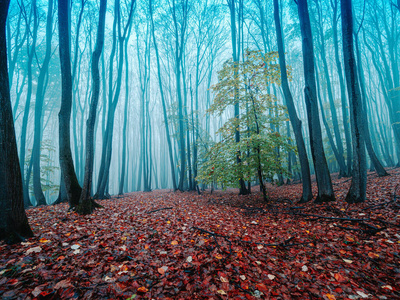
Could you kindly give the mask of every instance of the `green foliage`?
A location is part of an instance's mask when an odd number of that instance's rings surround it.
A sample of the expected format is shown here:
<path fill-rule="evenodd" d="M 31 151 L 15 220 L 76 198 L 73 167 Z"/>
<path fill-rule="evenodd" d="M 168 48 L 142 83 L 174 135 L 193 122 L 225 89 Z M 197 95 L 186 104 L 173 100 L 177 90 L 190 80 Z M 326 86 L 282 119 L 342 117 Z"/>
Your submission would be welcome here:
<path fill-rule="evenodd" d="M 272 179 L 275 174 L 281 174 L 288 175 L 286 164 L 286 155 L 278 155 L 278 148 L 281 153 L 296 150 L 289 143 L 288 137 L 280 135 L 276 128 L 287 120 L 285 107 L 278 104 L 275 96 L 268 92 L 271 84 L 280 84 L 280 69 L 277 61 L 278 55 L 275 51 L 264 55 L 259 51 L 246 51 L 244 62 L 235 63 L 231 59 L 225 62 L 218 74 L 219 82 L 211 88 L 215 94 L 214 102 L 207 113 L 222 115 L 236 103 L 240 105 L 240 114 L 238 118 L 229 118 L 217 132 L 222 139 L 218 142 L 210 142 L 199 167 L 199 174 L 197 180 L 206 183 L 217 182 L 225 186 L 238 187 L 238 181 L 241 177 L 246 181 L 253 181 L 259 169 L 262 169 L 264 179 Z M 240 132 L 241 138 L 240 142 L 235 142 L 235 133 L 237 128 Z M 240 152 L 241 163 L 237 163 L 237 156 Z M 237 91 L 235 99 L 235 88 Z"/>
<path fill-rule="evenodd" d="M 59 185 L 53 181 L 55 171 L 59 169 L 58 167 L 51 165 L 55 160 L 51 157 L 55 152 L 55 148 L 52 144 L 50 140 L 44 140 L 41 145 L 40 165 L 41 165 L 40 171 L 41 175 L 41 183 L 43 192 L 49 191 L 50 195 L 58 194 L 59 189 Z M 25 163 L 25 168 L 28 169 L 31 158 L 32 152 L 29 148 Z M 33 190 L 33 186 L 32 181 L 33 177 L 31 172 L 31 175 L 29 185 L 29 190 L 32 194 Z"/>

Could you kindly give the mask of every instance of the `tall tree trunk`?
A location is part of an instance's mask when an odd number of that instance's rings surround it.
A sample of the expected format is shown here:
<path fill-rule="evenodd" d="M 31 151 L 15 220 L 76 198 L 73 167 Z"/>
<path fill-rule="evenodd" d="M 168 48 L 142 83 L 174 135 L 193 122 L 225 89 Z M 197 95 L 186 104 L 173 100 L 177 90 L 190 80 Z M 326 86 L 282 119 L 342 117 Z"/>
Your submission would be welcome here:
<path fill-rule="evenodd" d="M 0 240 L 4 240 L 10 243 L 15 243 L 33 235 L 26 216 L 24 208 L 22 179 L 18 156 L 14 125 L 11 104 L 9 85 L 9 79 L 7 65 L 7 55 L 6 32 L 5 28 L 9 4 L 9 0 L 0 1 L 0 129 L 0 149 L 1 153 L 0 158 Z"/>
<path fill-rule="evenodd" d="M 122 195 L 124 191 L 125 180 L 126 172 L 126 167 L 127 161 L 126 163 L 127 141 L 127 122 L 128 116 L 129 82 L 129 70 L 128 51 L 127 53 L 128 47 L 128 43 L 131 30 L 131 25 L 128 34 L 128 38 L 125 42 L 125 98 L 124 113 L 123 130 L 122 137 L 123 141 L 122 150 L 122 160 L 121 173 L 119 187 L 119 195 Z"/>
<path fill-rule="evenodd" d="M 161 98 L 163 114 L 164 119 L 164 123 L 166 131 L 167 145 L 168 143 L 169 158 L 171 166 L 171 173 L 174 192 L 177 188 L 175 171 L 175 167 L 173 157 L 173 152 L 170 135 L 169 129 L 168 118 L 167 113 L 164 93 L 161 76 L 161 69 L 158 48 L 155 35 L 154 24 L 152 9 L 152 0 L 149 0 L 149 8 L 151 20 L 151 28 L 154 47 L 156 55 L 157 65 L 157 70 L 158 80 Z"/>
<path fill-rule="evenodd" d="M 48 7 L 46 29 L 46 50 L 44 59 L 39 73 L 35 102 L 34 138 L 32 153 L 33 159 L 33 189 L 37 205 L 47 205 L 46 200 L 42 190 L 41 181 L 40 163 L 42 134 L 43 129 L 42 126 L 42 117 L 45 93 L 45 79 L 48 74 L 49 65 L 52 52 L 51 46 L 53 31 L 52 33 L 53 21 L 53 0 L 49 0 Z"/>
<path fill-rule="evenodd" d="M 25 172 L 25 164 L 26 142 L 27 131 L 31 100 L 32 96 L 33 83 L 32 74 L 33 73 L 32 68 L 33 59 L 35 54 L 35 50 L 37 38 L 38 28 L 38 19 L 36 7 L 36 0 L 33 0 L 31 6 L 32 6 L 29 18 L 28 17 L 29 22 L 28 23 L 32 23 L 32 16 L 33 16 L 32 40 L 31 45 L 29 45 L 29 33 L 27 40 L 27 53 L 28 57 L 27 62 L 27 81 L 28 83 L 26 97 L 23 120 L 22 121 L 21 137 L 20 150 L 20 161 L 21 175 L 23 179 L 23 186 L 24 202 L 25 208 L 32 205 L 30 200 L 29 193 L 29 185 L 30 177 L 24 176 Z M 30 27 L 30 24 L 26 25 Z"/>
<path fill-rule="evenodd" d="M 100 84 L 99 61 L 104 45 L 105 21 L 107 0 L 101 0 L 100 5 L 99 18 L 95 48 L 92 56 L 91 67 L 91 71 L 93 86 L 93 91 L 86 128 L 86 148 L 85 157 L 86 161 L 85 166 L 85 171 L 82 192 L 80 196 L 78 212 L 82 214 L 90 214 L 93 210 L 93 202 L 91 199 L 91 193 L 93 173 L 94 157 L 94 145 L 95 123 L 100 91 Z"/>
<path fill-rule="evenodd" d="M 326 58 L 325 41 L 322 18 L 322 12 L 319 3 L 320 0 L 315 1 L 317 7 L 318 13 L 319 30 L 320 44 L 320 54 L 323 65 L 323 70 L 327 88 L 328 100 L 331 113 L 334 134 L 336 145 L 335 144 L 331 142 L 332 147 L 335 145 L 337 150 L 335 156 L 340 168 L 340 176 L 348 176 L 344 158 L 344 152 L 343 145 L 340 132 L 339 127 L 338 119 L 335 105 L 332 87 L 327 60 Z M 331 130 L 328 127 L 327 130 Z M 323 109 L 321 106 L 321 110 Z"/>
<path fill-rule="evenodd" d="M 79 200 L 82 189 L 78 182 L 74 167 L 71 150 L 70 141 L 70 122 L 72 103 L 72 82 L 71 67 L 69 29 L 68 22 L 69 0 L 58 0 L 58 18 L 59 40 L 59 49 L 61 73 L 62 85 L 62 91 L 61 106 L 59 114 L 59 146 L 60 152 L 59 156 L 61 171 L 63 175 L 70 207 L 77 207 L 79 204 Z"/>
<path fill-rule="evenodd" d="M 347 107 L 348 104 L 346 96 L 346 89 L 344 81 L 341 62 L 339 56 L 339 44 L 337 24 L 338 20 L 338 4 L 339 0 L 334 0 L 330 2 L 333 9 L 333 18 L 332 26 L 333 30 L 333 38 L 335 57 L 335 61 L 337 69 L 339 80 L 340 91 L 342 112 L 343 123 L 343 127 L 345 136 L 346 149 L 347 163 L 347 176 L 351 176 L 352 154 L 352 145 L 349 126 L 348 110 Z"/>
<path fill-rule="evenodd" d="M 322 135 L 319 117 L 315 79 L 314 60 L 314 54 L 311 27 L 308 8 L 307 0 L 298 0 L 298 9 L 302 38 L 303 62 L 304 66 L 305 88 L 304 88 L 310 136 L 310 143 L 318 189 L 318 195 L 315 201 L 317 203 L 331 201 L 335 200 L 332 184 L 323 146 Z"/>
<path fill-rule="evenodd" d="M 375 152 L 373 148 L 370 133 L 368 126 L 368 122 L 367 105 L 366 106 L 367 98 L 365 85 L 365 81 L 364 72 L 362 66 L 361 55 L 359 47 L 358 38 L 358 33 L 355 33 L 355 45 L 357 64 L 357 69 L 360 87 L 361 88 L 362 108 L 364 112 L 361 118 L 363 123 L 362 128 L 364 131 L 363 133 L 368 154 L 373 164 L 375 170 L 379 176 L 385 176 L 390 175 L 386 171 L 382 165 Z"/>
<path fill-rule="evenodd" d="M 353 145 L 353 169 L 351 186 L 345 200 L 349 203 L 356 203 L 365 201 L 366 193 L 367 172 L 365 146 L 364 142 L 363 117 L 362 101 L 361 96 L 359 82 L 357 76 L 357 68 L 354 54 L 353 37 L 352 0 L 341 0 L 342 27 L 343 45 L 343 52 L 346 80 L 350 106 L 351 126 Z"/>
<path fill-rule="evenodd" d="M 236 19 L 235 0 L 227 0 L 228 5 L 230 12 L 230 20 L 232 48 L 232 54 L 233 60 L 236 65 L 234 71 L 234 80 L 238 79 L 238 70 L 237 66 L 239 61 L 240 53 L 240 42 L 241 44 L 240 36 L 237 39 Z M 247 189 L 242 175 L 240 175 L 241 157 L 240 149 L 238 151 L 236 158 L 239 170 L 239 195 L 245 195 L 250 193 Z M 240 115 L 239 100 L 238 102 L 239 90 L 236 84 L 234 92 L 235 101 L 234 108 L 234 117 L 238 120 Z M 237 125 L 235 132 L 235 139 L 236 143 L 240 143 L 240 131 Z M 240 25 L 238 31 L 240 35 L 240 27 Z"/>
<path fill-rule="evenodd" d="M 286 63 L 284 47 L 280 17 L 278 0 L 274 0 L 274 16 L 277 39 L 281 77 L 282 87 L 290 121 L 292 126 L 295 137 L 300 162 L 302 181 L 302 189 L 303 187 L 302 195 L 299 202 L 301 203 L 305 203 L 309 201 L 313 198 L 312 191 L 310 169 L 302 131 L 302 123 L 298 117 L 291 92 L 288 83 Z"/>

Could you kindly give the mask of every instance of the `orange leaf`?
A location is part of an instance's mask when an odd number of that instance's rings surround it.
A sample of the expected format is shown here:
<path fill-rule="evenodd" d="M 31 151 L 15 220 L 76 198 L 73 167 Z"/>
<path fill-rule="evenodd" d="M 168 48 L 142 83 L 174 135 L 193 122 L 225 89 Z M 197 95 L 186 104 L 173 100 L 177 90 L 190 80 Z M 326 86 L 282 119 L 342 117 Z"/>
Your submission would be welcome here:
<path fill-rule="evenodd" d="M 375 253 L 371 252 L 369 252 L 368 255 L 370 258 L 379 258 L 379 255 Z"/>
<path fill-rule="evenodd" d="M 143 287 L 139 287 L 137 291 L 138 292 L 142 293 L 146 293 L 148 290 L 146 287 L 142 286 Z"/>
<path fill-rule="evenodd" d="M 171 242 L 171 245 L 177 245 L 178 243 L 179 242 L 175 240 Z"/>
<path fill-rule="evenodd" d="M 344 276 L 338 273 L 337 272 L 334 276 L 337 281 L 343 283 L 341 282 L 346 282 L 347 280 Z"/>
<path fill-rule="evenodd" d="M 331 294 L 329 294 L 329 293 L 324 295 L 330 300 L 336 300 L 335 296 Z"/>

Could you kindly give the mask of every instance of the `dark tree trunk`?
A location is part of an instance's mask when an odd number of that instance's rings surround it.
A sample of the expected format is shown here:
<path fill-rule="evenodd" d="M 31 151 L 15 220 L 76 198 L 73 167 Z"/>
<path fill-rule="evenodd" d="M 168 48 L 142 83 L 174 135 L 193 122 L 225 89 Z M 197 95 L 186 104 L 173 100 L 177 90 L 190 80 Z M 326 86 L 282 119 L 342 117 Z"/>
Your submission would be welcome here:
<path fill-rule="evenodd" d="M 44 59 L 39 73 L 35 102 L 34 138 L 32 153 L 33 159 L 33 189 L 37 205 L 47 205 L 46 200 L 42 190 L 41 181 L 40 162 L 42 134 L 43 129 L 42 122 L 42 117 L 45 93 L 45 80 L 48 72 L 51 55 L 52 53 L 51 44 L 53 32 L 52 33 L 53 21 L 53 0 L 49 0 L 46 25 L 46 50 Z"/>
<path fill-rule="evenodd" d="M 79 204 L 79 200 L 82 189 L 78 182 L 74 167 L 71 150 L 70 141 L 70 122 L 72 103 L 72 83 L 69 32 L 68 20 L 69 2 L 68 0 L 58 0 L 58 18 L 59 40 L 60 65 L 61 69 L 62 85 L 62 91 L 61 106 L 59 114 L 59 146 L 60 152 L 59 156 L 61 171 L 63 175 L 70 207 L 77 207 Z"/>
<path fill-rule="evenodd" d="M 52 204 L 55 205 L 62 203 L 67 202 L 68 202 L 68 199 L 65 184 L 63 178 L 63 177 L 61 174 L 59 189 L 59 193 L 58 197 L 54 203 Z"/>
<path fill-rule="evenodd" d="M 290 90 L 288 82 L 286 64 L 285 55 L 279 11 L 279 7 L 278 0 L 274 0 L 274 15 L 276 30 L 278 47 L 279 57 L 279 61 L 281 72 L 282 87 L 290 121 L 292 126 L 295 137 L 300 162 L 301 170 L 303 192 L 299 203 L 304 203 L 309 201 L 313 198 L 312 191 L 309 163 L 306 151 L 302 130 L 302 123 L 297 115 L 291 91 Z"/>
<path fill-rule="evenodd" d="M 302 38 L 303 60 L 304 67 L 305 87 L 304 89 L 310 137 L 310 143 L 318 189 L 318 195 L 315 201 L 317 203 L 331 201 L 335 200 L 332 184 L 323 146 L 321 127 L 319 117 L 317 98 L 314 65 L 314 54 L 312 36 L 307 0 L 298 0 L 298 9 Z"/>
<path fill-rule="evenodd" d="M 27 40 L 27 56 L 28 54 L 27 63 L 27 81 L 28 83 L 26 97 L 23 120 L 22 121 L 21 135 L 20 152 L 20 161 L 21 175 L 23 179 L 23 189 L 25 208 L 32 205 L 30 200 L 29 193 L 29 186 L 30 176 L 24 176 L 25 172 L 25 164 L 26 142 L 27 131 L 29 116 L 33 85 L 32 74 L 33 73 L 32 68 L 33 59 L 35 54 L 35 50 L 37 38 L 38 28 L 38 19 L 36 7 L 36 0 L 32 0 L 32 14 L 29 18 L 29 23 L 33 21 L 33 27 L 31 31 L 32 37 L 32 41 L 30 46 L 29 43 L 29 33 Z M 33 20 L 30 18 L 33 14 Z"/>
<path fill-rule="evenodd" d="M 27 237 L 32 237 L 33 235 L 26 216 L 24 208 L 22 179 L 18 156 L 14 125 L 11 104 L 7 63 L 7 56 L 6 33 L 5 28 L 9 4 L 9 0 L 4 0 L 0 2 L 0 129 L 0 149 L 1 153 L 0 158 L 0 240 L 4 240 L 9 243 L 15 243 L 20 241 Z"/>
<path fill-rule="evenodd" d="M 353 169 L 351 186 L 345 200 L 349 203 L 356 203 L 365 201 L 366 195 L 367 170 L 364 137 L 362 114 L 363 114 L 362 106 L 362 102 L 359 83 L 357 76 L 357 68 L 354 54 L 353 37 L 352 0 L 341 0 L 342 27 L 343 45 L 343 52 L 346 80 L 350 106 L 351 128 L 353 144 Z"/>
<path fill-rule="evenodd" d="M 107 0 L 101 0 L 100 3 L 99 19 L 97 33 L 96 43 L 94 51 L 92 55 L 91 68 L 93 87 L 92 99 L 90 104 L 89 115 L 86 126 L 86 149 L 85 158 L 86 160 L 83 186 L 81 195 L 80 195 L 78 212 L 82 214 L 90 214 L 93 210 L 94 206 L 91 197 L 92 180 L 93 176 L 94 152 L 94 139 L 96 115 L 100 91 L 100 83 L 99 62 L 104 43 L 105 21 Z"/>

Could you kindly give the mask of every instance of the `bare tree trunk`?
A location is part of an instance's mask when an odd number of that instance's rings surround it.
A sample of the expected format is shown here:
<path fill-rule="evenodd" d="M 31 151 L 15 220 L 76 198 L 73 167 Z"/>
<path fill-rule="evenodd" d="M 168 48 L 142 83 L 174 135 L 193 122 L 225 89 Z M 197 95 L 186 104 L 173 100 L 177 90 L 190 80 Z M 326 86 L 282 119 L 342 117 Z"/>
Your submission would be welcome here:
<path fill-rule="evenodd" d="M 300 162 L 301 170 L 303 192 L 299 203 L 304 203 L 309 201 L 313 198 L 312 191 L 309 163 L 302 132 L 302 123 L 298 117 L 288 82 L 285 55 L 279 11 L 279 7 L 278 0 L 274 0 L 274 15 L 277 38 L 279 57 L 279 61 L 281 72 L 282 87 L 289 116 L 295 137 Z"/>
<path fill-rule="evenodd" d="M 124 186 L 126 174 L 126 167 L 127 161 L 126 163 L 127 141 L 127 128 L 128 110 L 129 88 L 129 70 L 128 51 L 127 53 L 128 47 L 128 43 L 131 30 L 131 25 L 130 25 L 128 33 L 128 38 L 125 42 L 125 98 L 124 113 L 123 130 L 122 137 L 123 141 L 122 150 L 122 163 L 120 180 L 119 187 L 119 195 L 122 195 L 124 190 Z"/>
<path fill-rule="evenodd" d="M 149 8 L 151 20 L 151 26 L 154 48 L 156 53 L 157 67 L 157 72 L 160 92 L 161 96 L 163 113 L 165 127 L 166 131 L 166 135 L 169 153 L 169 157 L 171 166 L 171 173 L 174 192 L 177 188 L 175 174 L 175 167 L 173 157 L 173 151 L 171 143 L 168 120 L 164 92 L 161 77 L 161 70 L 158 47 L 155 36 L 154 23 L 152 9 L 152 0 L 149 0 Z"/>
<path fill-rule="evenodd" d="M 240 54 L 240 35 L 237 39 L 236 21 L 235 0 L 227 0 L 228 6 L 230 11 L 231 33 L 232 49 L 232 53 L 233 61 L 238 65 Z M 235 118 L 239 118 L 240 111 L 238 97 L 238 87 L 236 86 L 234 91 L 235 95 L 234 114 Z M 250 194 L 246 186 L 242 176 L 238 175 L 240 176 L 239 181 L 239 194 L 243 195 Z M 235 139 L 236 143 L 240 143 L 240 132 L 238 128 L 236 128 L 235 133 Z M 239 170 L 241 165 L 241 154 L 239 150 L 236 159 Z M 235 80 L 238 76 L 238 70 L 235 66 L 234 73 Z M 240 32 L 240 25 L 239 27 L 239 34 Z"/>
<path fill-rule="evenodd" d="M 341 0 L 342 27 L 343 45 L 343 50 L 345 73 L 350 106 L 351 126 L 353 145 L 353 169 L 351 186 L 345 200 L 349 203 L 356 203 L 365 201 L 366 193 L 367 172 L 365 146 L 364 141 L 363 121 L 362 119 L 363 115 L 362 102 L 359 83 L 357 76 L 357 68 L 354 54 L 353 37 L 352 0 Z"/>
<path fill-rule="evenodd" d="M 348 119 L 348 115 L 346 93 L 346 89 L 343 76 L 341 62 L 339 56 L 339 43 L 337 26 L 338 16 L 338 0 L 332 0 L 335 2 L 331 2 L 331 7 L 332 5 L 334 15 L 333 16 L 333 22 L 332 26 L 333 30 L 333 38 L 335 57 L 335 61 L 339 78 L 339 82 L 340 90 L 342 111 L 343 125 L 344 130 L 346 147 L 347 161 L 347 176 L 351 175 L 352 148 L 350 132 Z"/>
<path fill-rule="evenodd" d="M 7 66 L 7 55 L 6 34 L 5 25 L 7 17 L 9 4 L 9 0 L 0 1 L 0 129 L 0 149 L 1 153 L 0 158 L 0 240 L 4 240 L 10 243 L 15 243 L 20 241 L 27 237 L 32 237 L 33 235 L 26 216 L 24 208 L 22 179 L 20 165 L 19 165 L 17 148 L 10 96 L 8 71 Z"/>
<path fill-rule="evenodd" d="M 106 13 L 107 0 L 100 0 L 100 7 L 96 43 L 94 51 L 92 55 L 91 70 L 93 86 L 93 90 L 86 130 L 86 150 L 85 157 L 86 161 L 85 166 L 85 172 L 82 192 L 80 196 L 78 212 L 82 214 L 90 214 L 93 210 L 93 202 L 91 199 L 91 193 L 93 173 L 94 155 L 94 139 L 96 115 L 100 91 L 100 84 L 99 61 L 104 45 L 105 19 Z"/>
<path fill-rule="evenodd" d="M 330 175 L 326 160 L 325 154 L 323 146 L 321 127 L 319 117 L 315 79 L 314 60 L 314 54 L 312 36 L 307 0 L 298 0 L 298 9 L 302 38 L 303 60 L 304 67 L 305 87 L 304 89 L 310 136 L 310 143 L 318 189 L 318 195 L 315 201 L 316 203 L 334 201 L 335 199 Z"/>
<path fill-rule="evenodd" d="M 58 17 L 59 39 L 60 64 L 61 68 L 62 86 L 62 91 L 61 106 L 59 114 L 59 143 L 60 153 L 59 155 L 61 171 L 63 175 L 70 207 L 77 207 L 79 204 L 79 200 L 82 190 L 78 182 L 74 167 L 71 150 L 70 141 L 70 122 L 72 103 L 72 81 L 71 68 L 69 32 L 68 20 L 69 2 L 68 0 L 58 0 Z"/>
<path fill-rule="evenodd" d="M 363 133 L 365 140 L 366 148 L 375 170 L 379 176 L 385 176 L 389 175 L 384 168 L 381 163 L 376 154 L 372 144 L 370 133 L 368 126 L 368 121 L 367 106 L 366 104 L 367 98 L 365 86 L 365 79 L 362 66 L 361 55 L 359 47 L 358 38 L 358 32 L 355 35 L 355 46 L 357 62 L 357 69 L 360 86 L 361 90 L 362 102 L 362 108 L 364 112 L 362 118 L 363 125 L 362 127 L 364 131 Z"/>
<path fill-rule="evenodd" d="M 33 160 L 33 189 L 37 205 L 47 205 L 46 200 L 42 190 L 41 183 L 40 162 L 42 134 L 43 129 L 42 126 L 42 117 L 45 93 L 45 78 L 47 75 L 52 51 L 51 47 L 53 23 L 53 0 L 49 0 L 48 7 L 46 29 L 46 50 L 44 59 L 40 71 L 37 83 L 37 88 L 35 102 L 35 110 L 34 133 L 34 139 L 32 152 Z"/>

